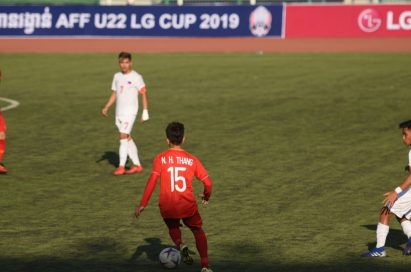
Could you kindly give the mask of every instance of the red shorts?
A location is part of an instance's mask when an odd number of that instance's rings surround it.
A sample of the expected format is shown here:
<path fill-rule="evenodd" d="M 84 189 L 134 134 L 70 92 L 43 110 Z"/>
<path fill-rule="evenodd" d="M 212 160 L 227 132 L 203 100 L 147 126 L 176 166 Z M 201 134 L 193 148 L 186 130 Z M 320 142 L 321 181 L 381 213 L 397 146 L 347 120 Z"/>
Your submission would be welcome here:
<path fill-rule="evenodd" d="M 6 125 L 5 121 L 1 112 L 0 113 L 0 132 L 6 132 L 7 128 L 6 130 Z"/>
<path fill-rule="evenodd" d="M 202 226 L 202 219 L 199 213 L 198 212 L 193 215 L 193 216 L 185 218 L 180 219 L 172 218 L 165 218 L 163 219 L 169 229 L 175 228 L 179 228 L 181 226 L 180 221 L 181 220 L 183 220 L 184 224 L 192 230 L 197 230 L 201 228 Z"/>

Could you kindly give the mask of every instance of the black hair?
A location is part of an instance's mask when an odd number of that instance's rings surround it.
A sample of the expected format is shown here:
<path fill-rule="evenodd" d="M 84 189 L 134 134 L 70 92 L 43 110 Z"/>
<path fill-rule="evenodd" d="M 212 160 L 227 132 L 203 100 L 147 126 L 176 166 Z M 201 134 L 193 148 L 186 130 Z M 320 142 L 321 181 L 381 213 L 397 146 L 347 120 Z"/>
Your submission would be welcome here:
<path fill-rule="evenodd" d="M 130 53 L 126 52 L 120 52 L 118 56 L 118 57 L 120 60 L 123 59 L 127 59 L 132 60 L 132 55 Z"/>
<path fill-rule="evenodd" d="M 166 129 L 166 135 L 171 144 L 176 145 L 181 145 L 184 137 L 184 126 L 182 123 L 176 122 L 172 122 L 170 123 L 169 123 Z"/>
<path fill-rule="evenodd" d="M 407 120 L 407 121 L 402 122 L 399 124 L 399 128 L 401 129 L 406 128 L 411 129 L 411 120 Z"/>

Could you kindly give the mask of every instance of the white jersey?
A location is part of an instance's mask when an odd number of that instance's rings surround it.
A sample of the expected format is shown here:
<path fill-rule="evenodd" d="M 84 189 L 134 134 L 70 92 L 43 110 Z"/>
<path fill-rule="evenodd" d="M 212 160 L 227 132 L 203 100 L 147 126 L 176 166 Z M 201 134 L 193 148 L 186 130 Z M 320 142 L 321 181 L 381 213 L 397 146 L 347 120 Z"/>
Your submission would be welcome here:
<path fill-rule="evenodd" d="M 138 109 L 138 91 L 142 92 L 144 90 L 145 84 L 141 75 L 136 72 L 133 70 L 127 74 L 124 74 L 120 72 L 116 73 L 114 76 L 112 84 L 112 91 L 116 91 L 116 116 L 122 116 L 137 115 Z"/>
<path fill-rule="evenodd" d="M 411 150 L 410 150 L 408 155 L 409 159 L 408 167 L 409 165 L 411 168 Z"/>

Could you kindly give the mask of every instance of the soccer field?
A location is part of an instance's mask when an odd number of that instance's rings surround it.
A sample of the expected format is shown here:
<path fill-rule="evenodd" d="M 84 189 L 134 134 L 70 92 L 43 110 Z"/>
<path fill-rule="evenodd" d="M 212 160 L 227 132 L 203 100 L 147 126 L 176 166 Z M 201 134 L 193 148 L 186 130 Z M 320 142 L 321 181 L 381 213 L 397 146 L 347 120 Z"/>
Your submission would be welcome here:
<path fill-rule="evenodd" d="M 5 76 L 0 86 L 0 96 L 17 100 L 21 106 L 3 113 L 9 130 L 5 162 L 10 174 L 0 177 L 0 271 L 89 271 L 93 272 L 108 271 L 128 272 L 163 271 L 156 258 L 161 249 L 172 244 L 157 207 L 158 186 L 145 213 L 137 220 L 133 218 L 134 206 L 139 200 L 150 172 L 153 156 L 166 148 L 164 129 L 168 122 L 178 120 L 186 125 L 186 149 L 201 159 L 214 182 L 213 195 L 208 206 L 200 208 L 208 241 L 211 268 L 216 272 L 249 271 L 379 271 L 409 270 L 411 257 L 404 257 L 401 250 L 407 239 L 394 219 L 387 241 L 387 258 L 363 259 L 358 256 L 374 243 L 376 226 L 383 193 L 397 187 L 406 175 L 403 169 L 407 162 L 408 148 L 402 144 L 398 122 L 410 118 L 411 54 L 134 54 L 134 68 L 144 76 L 148 90 L 150 121 L 144 124 L 136 123 L 133 133 L 145 171 L 141 174 L 117 177 L 112 175 L 118 160 L 118 140 L 112 107 L 109 118 L 102 118 L 100 111 L 110 94 L 112 76 L 118 70 L 116 54 L 0 54 L 0 66 Z M 196 253 L 194 266 L 181 265 L 177 271 L 199 271 L 199 257 Z M 195 246 L 191 232 L 183 227 L 183 237 L 195 253 Z M 196 182 L 196 192 L 201 193 L 201 182 Z"/>

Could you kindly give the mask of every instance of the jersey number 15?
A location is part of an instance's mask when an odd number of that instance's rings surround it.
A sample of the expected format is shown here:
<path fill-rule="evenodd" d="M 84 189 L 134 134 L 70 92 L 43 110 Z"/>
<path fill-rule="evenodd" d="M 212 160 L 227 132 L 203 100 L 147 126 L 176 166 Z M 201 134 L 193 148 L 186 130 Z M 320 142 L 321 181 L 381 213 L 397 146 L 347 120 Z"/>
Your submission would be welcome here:
<path fill-rule="evenodd" d="M 175 190 L 179 192 L 184 192 L 186 189 L 186 180 L 184 176 L 180 176 L 179 173 L 179 172 L 184 171 L 187 169 L 184 167 L 170 167 L 166 170 L 171 173 L 170 174 L 171 188 L 171 192 L 175 192 L 173 191 Z M 179 182 L 179 184 L 175 184 L 178 182 Z"/>

